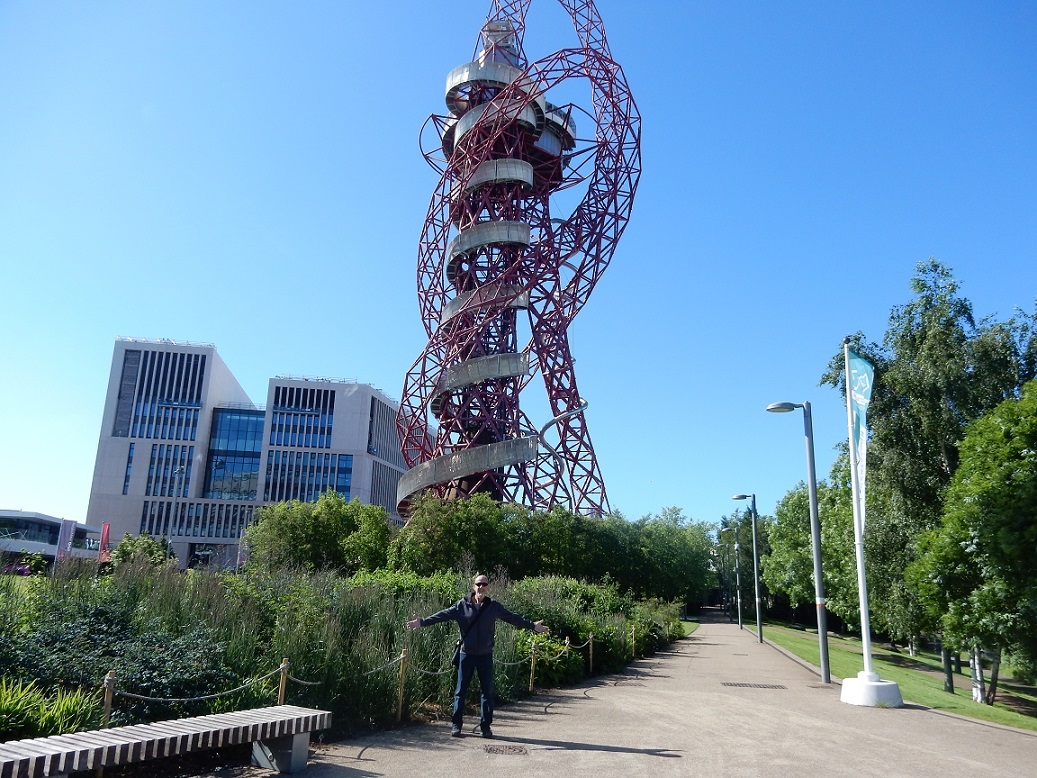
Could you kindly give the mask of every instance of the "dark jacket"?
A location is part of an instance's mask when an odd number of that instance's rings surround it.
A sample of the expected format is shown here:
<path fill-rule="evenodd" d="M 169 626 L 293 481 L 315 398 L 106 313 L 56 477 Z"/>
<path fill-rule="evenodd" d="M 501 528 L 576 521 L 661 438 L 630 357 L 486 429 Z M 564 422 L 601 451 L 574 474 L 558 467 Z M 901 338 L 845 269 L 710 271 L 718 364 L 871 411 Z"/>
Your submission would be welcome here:
<path fill-rule="evenodd" d="M 420 619 L 420 626 L 424 627 L 450 620 L 457 622 L 460 632 L 465 635 L 462 649 L 465 654 L 483 655 L 492 653 L 495 636 L 495 621 L 500 619 L 516 627 L 533 630 L 535 626 L 533 622 L 509 610 L 498 602 L 487 597 L 481 606 L 474 601 L 474 595 L 470 594 L 453 605 L 430 616 Z M 481 607 L 488 610 L 476 619 Z"/>

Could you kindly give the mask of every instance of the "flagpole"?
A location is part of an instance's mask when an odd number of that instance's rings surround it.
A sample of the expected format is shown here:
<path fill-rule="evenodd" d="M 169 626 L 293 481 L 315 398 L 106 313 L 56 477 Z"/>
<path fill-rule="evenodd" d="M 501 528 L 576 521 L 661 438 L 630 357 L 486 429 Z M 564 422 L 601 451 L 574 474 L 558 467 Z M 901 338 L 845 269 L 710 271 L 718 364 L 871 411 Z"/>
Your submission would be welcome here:
<path fill-rule="evenodd" d="M 864 669 L 857 677 L 844 679 L 840 695 L 841 702 L 860 706 L 877 707 L 902 707 L 903 701 L 897 682 L 882 680 L 873 668 L 869 609 L 865 568 L 864 539 L 865 515 L 865 488 L 863 468 L 857 467 L 866 463 L 867 432 L 866 411 L 870 401 L 874 371 L 873 367 L 854 352 L 855 375 L 852 369 L 848 337 L 844 342 L 844 355 L 851 477 L 853 514 Z"/>
<path fill-rule="evenodd" d="M 877 680 L 879 675 L 874 674 L 871 643 L 870 619 L 865 564 L 863 529 L 864 523 L 865 507 L 861 499 L 861 487 L 858 466 L 857 448 L 855 444 L 855 422 L 852 405 L 852 389 L 851 374 L 849 362 L 849 340 L 844 338 L 844 361 L 849 440 L 849 449 L 855 546 L 863 656 L 865 673 Z M 863 428 L 860 432 L 862 437 L 867 433 Z"/>

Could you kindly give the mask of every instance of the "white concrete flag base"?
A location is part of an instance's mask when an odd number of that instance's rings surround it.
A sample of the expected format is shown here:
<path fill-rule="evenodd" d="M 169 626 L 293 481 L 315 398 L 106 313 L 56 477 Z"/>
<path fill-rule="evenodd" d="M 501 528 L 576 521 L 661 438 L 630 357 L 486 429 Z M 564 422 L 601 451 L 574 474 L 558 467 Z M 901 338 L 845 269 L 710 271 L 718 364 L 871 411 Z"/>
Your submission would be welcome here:
<path fill-rule="evenodd" d="M 843 680 L 840 700 L 844 703 L 861 706 L 889 708 L 902 707 L 903 701 L 897 682 L 881 680 L 878 674 L 861 671 L 856 678 L 847 678 Z"/>

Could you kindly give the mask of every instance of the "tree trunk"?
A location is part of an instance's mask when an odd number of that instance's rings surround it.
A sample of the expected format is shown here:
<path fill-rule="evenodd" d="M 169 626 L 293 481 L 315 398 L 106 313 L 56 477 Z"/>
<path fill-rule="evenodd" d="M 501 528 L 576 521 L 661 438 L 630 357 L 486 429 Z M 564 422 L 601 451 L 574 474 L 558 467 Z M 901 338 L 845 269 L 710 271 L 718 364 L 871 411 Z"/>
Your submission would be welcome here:
<path fill-rule="evenodd" d="M 953 694 L 954 692 L 954 677 L 951 654 L 945 645 L 941 644 L 941 656 L 943 664 L 944 674 L 944 691 Z"/>
<path fill-rule="evenodd" d="M 978 646 L 973 646 L 970 652 L 970 664 L 972 684 L 972 698 L 974 702 L 981 703 L 985 703 L 985 694 L 981 650 Z"/>
<path fill-rule="evenodd" d="M 961 660 L 960 651 L 956 651 L 952 657 L 952 662 L 955 674 L 962 674 L 962 667 Z"/>
<path fill-rule="evenodd" d="M 985 698 L 986 704 L 993 705 L 996 697 L 998 683 L 1000 662 L 1002 653 L 1000 647 L 995 650 L 990 672 L 990 682 L 987 689 Z"/>
<path fill-rule="evenodd" d="M 917 637 L 913 635 L 908 639 L 908 646 L 909 656 L 913 658 L 917 656 Z"/>

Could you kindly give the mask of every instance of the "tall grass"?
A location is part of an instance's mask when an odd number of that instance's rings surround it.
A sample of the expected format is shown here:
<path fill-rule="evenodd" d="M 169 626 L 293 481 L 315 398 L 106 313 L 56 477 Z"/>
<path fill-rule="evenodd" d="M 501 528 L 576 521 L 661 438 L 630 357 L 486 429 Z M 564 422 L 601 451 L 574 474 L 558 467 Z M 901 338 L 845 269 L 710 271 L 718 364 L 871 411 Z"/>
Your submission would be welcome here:
<path fill-rule="evenodd" d="M 114 725 L 275 703 L 278 677 L 252 683 L 288 659 L 290 675 L 304 683 L 289 683 L 287 702 L 331 710 L 338 733 L 353 733 L 395 724 L 401 653 L 407 649 L 403 715 L 435 715 L 449 708 L 455 680 L 448 661 L 458 632 L 451 624 L 410 632 L 404 623 L 415 614 L 428 616 L 468 592 L 467 577 L 447 573 L 425 578 L 406 573 L 382 572 L 346 578 L 328 573 L 278 572 L 235 575 L 122 564 L 109 576 L 98 576 L 93 566 L 60 564 L 54 575 L 17 586 L 0 579 L 0 593 L 9 604 L 0 616 L 0 653 L 6 677 L 32 682 L 50 696 L 78 692 L 94 699 L 107 671 L 116 670 L 118 690 L 151 697 L 198 698 L 246 685 L 246 689 L 216 699 L 163 703 L 117 697 L 113 712 Z M 595 635 L 595 672 L 615 670 L 631 657 L 630 626 L 634 624 L 638 656 L 681 634 L 675 610 L 663 603 L 635 603 L 612 589 L 559 578 L 529 579 L 513 584 L 500 574 L 493 592 L 505 605 L 534 620 L 544 619 L 553 631 L 549 639 L 538 637 L 538 684 L 580 681 L 586 671 L 585 651 L 559 656 L 567 636 L 575 646 Z M 531 634 L 500 623 L 497 632 L 497 689 L 504 699 L 520 695 L 528 684 Z"/>

